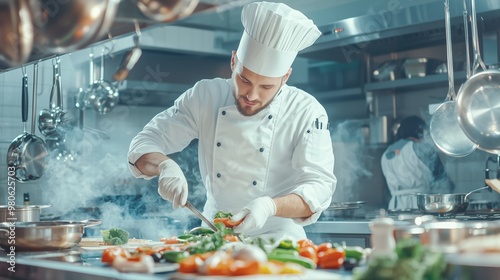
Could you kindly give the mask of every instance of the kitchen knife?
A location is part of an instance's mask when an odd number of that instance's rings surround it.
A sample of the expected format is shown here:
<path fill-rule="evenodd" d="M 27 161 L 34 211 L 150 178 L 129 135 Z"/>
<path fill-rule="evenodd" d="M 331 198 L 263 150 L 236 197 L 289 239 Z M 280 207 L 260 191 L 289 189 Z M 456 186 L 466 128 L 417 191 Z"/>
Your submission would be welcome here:
<path fill-rule="evenodd" d="M 218 230 L 218 228 L 200 212 L 188 201 L 187 201 L 185 206 L 190 210 L 199 218 L 204 222 L 212 229 L 217 232 Z"/>

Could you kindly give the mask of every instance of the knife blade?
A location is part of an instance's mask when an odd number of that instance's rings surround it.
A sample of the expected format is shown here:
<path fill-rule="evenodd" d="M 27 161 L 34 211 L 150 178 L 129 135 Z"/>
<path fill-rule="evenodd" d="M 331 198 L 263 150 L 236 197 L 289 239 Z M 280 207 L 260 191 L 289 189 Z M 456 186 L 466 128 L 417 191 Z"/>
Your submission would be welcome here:
<path fill-rule="evenodd" d="M 218 230 L 218 228 L 200 212 L 199 212 L 197 208 L 192 205 L 188 200 L 185 205 L 189 210 L 190 210 L 199 218 L 204 222 L 212 229 L 217 232 Z"/>

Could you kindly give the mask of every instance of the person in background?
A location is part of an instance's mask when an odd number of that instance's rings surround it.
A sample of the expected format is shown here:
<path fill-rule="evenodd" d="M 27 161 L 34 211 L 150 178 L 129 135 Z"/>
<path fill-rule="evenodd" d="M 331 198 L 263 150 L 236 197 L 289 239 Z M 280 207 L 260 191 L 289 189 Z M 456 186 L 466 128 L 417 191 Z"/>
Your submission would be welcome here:
<path fill-rule="evenodd" d="M 282 3 L 255 2 L 245 5 L 241 15 L 244 31 L 237 50 L 232 52 L 230 63 L 232 74 L 230 79 L 217 78 L 199 81 L 176 100 L 173 106 L 155 116 L 131 142 L 128 155 L 129 167 L 134 176 L 149 179 L 159 175 L 158 191 L 162 198 L 171 202 L 174 209 L 185 206 L 188 196 L 188 186 L 182 170 L 168 155 L 181 151 L 194 139 L 198 139 L 198 156 L 201 175 L 206 191 L 206 201 L 203 212 L 206 217 L 212 218 L 217 211 L 231 212 L 233 221 L 243 221 L 233 231 L 253 236 L 276 238 L 285 235 L 301 239 L 306 237 L 303 226 L 314 223 L 331 202 L 336 185 L 336 178 L 333 173 L 334 159 L 332 144 L 328 127 L 328 117 L 324 108 L 314 97 L 300 89 L 286 85 L 292 71 L 291 66 L 298 52 L 314 43 L 321 33 L 306 16 Z"/>
<path fill-rule="evenodd" d="M 426 124 L 419 116 L 411 116 L 402 120 L 395 137 L 395 142 L 386 149 L 382 156 L 381 163 L 383 173 L 387 182 L 391 197 L 388 207 L 389 210 L 401 210 L 418 209 L 416 197 L 410 194 L 421 193 L 449 193 L 453 189 L 453 185 L 446 175 L 444 167 L 433 145 L 424 139 L 424 133 Z"/>

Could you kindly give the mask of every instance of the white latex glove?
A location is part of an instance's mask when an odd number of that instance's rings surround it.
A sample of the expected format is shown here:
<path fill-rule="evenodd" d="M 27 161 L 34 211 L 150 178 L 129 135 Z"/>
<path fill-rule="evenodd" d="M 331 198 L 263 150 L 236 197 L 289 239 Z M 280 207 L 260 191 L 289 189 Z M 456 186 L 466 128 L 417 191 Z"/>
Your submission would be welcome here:
<path fill-rule="evenodd" d="M 264 196 L 256 199 L 252 201 L 239 212 L 231 217 L 231 220 L 235 221 L 239 221 L 244 219 L 241 224 L 233 228 L 234 232 L 237 233 L 248 232 L 262 228 L 262 227 L 270 216 L 274 216 L 276 213 L 276 205 L 272 198 L 268 196 Z"/>
<path fill-rule="evenodd" d="M 187 181 L 180 167 L 171 159 L 167 159 L 158 166 L 159 172 L 160 170 L 158 192 L 162 198 L 169 201 L 173 204 L 173 208 L 175 209 L 186 204 L 188 195 L 188 186 Z"/>

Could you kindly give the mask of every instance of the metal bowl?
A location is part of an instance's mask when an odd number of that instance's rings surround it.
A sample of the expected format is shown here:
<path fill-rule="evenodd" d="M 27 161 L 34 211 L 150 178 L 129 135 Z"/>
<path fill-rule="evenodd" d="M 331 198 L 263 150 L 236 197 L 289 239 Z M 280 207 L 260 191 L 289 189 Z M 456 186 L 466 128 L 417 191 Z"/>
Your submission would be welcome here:
<path fill-rule="evenodd" d="M 85 227 L 98 225 L 102 222 L 98 220 L 87 220 L 83 221 L 50 221 L 32 222 L 0 223 L 0 248 L 8 249 L 13 245 L 9 241 L 15 237 L 15 247 L 17 251 L 34 251 L 53 250 L 66 249 L 79 244 L 83 236 Z"/>

